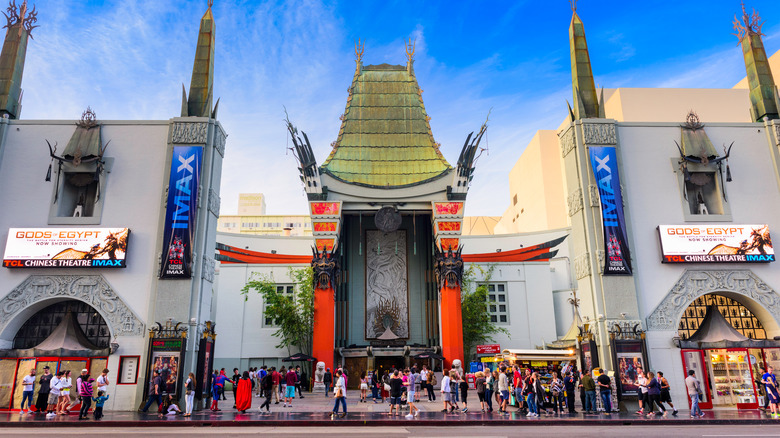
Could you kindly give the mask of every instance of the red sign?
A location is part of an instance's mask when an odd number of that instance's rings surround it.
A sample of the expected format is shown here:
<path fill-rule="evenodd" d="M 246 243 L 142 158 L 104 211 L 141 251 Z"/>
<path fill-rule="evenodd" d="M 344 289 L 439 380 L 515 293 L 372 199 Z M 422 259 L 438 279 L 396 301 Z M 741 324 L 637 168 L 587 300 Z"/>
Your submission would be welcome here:
<path fill-rule="evenodd" d="M 486 345 L 478 345 L 476 346 L 476 350 L 477 354 L 498 354 L 501 352 L 500 348 L 500 344 L 488 344 Z"/>

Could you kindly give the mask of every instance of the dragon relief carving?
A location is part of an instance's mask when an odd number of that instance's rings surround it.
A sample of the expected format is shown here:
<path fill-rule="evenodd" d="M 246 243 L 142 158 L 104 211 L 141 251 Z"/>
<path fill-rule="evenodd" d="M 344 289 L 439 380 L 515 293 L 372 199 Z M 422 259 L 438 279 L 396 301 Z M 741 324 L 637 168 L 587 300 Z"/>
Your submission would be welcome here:
<path fill-rule="evenodd" d="M 216 217 L 219 217 L 220 207 L 221 202 L 220 197 L 216 191 L 212 188 L 210 188 L 208 198 L 208 210 L 212 212 Z"/>
<path fill-rule="evenodd" d="M 561 149 L 562 157 L 566 157 L 576 146 L 576 141 L 573 128 L 569 128 L 566 132 L 559 136 L 560 145 Z"/>
<path fill-rule="evenodd" d="M 212 283 L 214 282 L 215 271 L 216 267 L 216 261 L 212 258 L 204 255 L 203 260 L 202 273 L 201 275 L 203 279 Z"/>
<path fill-rule="evenodd" d="M 435 252 L 434 257 L 435 257 L 434 268 L 436 279 L 440 290 L 446 286 L 452 288 L 461 286 L 464 270 L 464 265 L 461 254 L 463 248 L 461 245 L 455 252 L 450 246 L 446 251 L 434 245 Z"/>
<path fill-rule="evenodd" d="M 576 257 L 574 261 L 574 268 L 576 276 L 578 280 L 586 277 L 591 275 L 590 256 L 587 252 Z"/>
<path fill-rule="evenodd" d="M 330 252 L 324 249 L 320 252 L 316 247 L 312 247 L 313 255 L 311 265 L 314 271 L 313 278 L 315 288 L 326 289 L 332 287 L 334 291 L 340 280 L 340 268 L 339 263 L 335 254 L 335 248 Z"/>
<path fill-rule="evenodd" d="M 214 146 L 218 153 L 224 158 L 225 154 L 226 142 L 226 135 L 221 129 L 217 129 L 214 141 Z"/>
<path fill-rule="evenodd" d="M 582 189 L 578 188 L 567 197 L 568 214 L 570 218 L 573 216 L 583 208 L 583 202 Z"/>
<path fill-rule="evenodd" d="M 174 122 L 171 128 L 171 143 L 192 144 L 205 144 L 207 140 L 208 127 L 208 123 L 204 122 Z"/>
<path fill-rule="evenodd" d="M 711 293 L 729 293 L 745 297 L 761 306 L 771 313 L 777 321 L 780 317 L 780 295 L 770 287 L 750 270 L 687 270 L 673 286 L 669 292 L 647 318 L 647 324 L 648 330 L 663 330 L 676 331 L 681 317 L 691 302 L 704 295 Z"/>
<path fill-rule="evenodd" d="M 144 332 L 144 323 L 116 293 L 101 275 L 31 275 L 14 289 L 0 301 L 0 333 L 10 321 L 25 309 L 37 303 L 52 300 L 73 299 L 85 302 L 94 308 L 103 318 L 110 327 L 113 336 L 142 336 Z"/>

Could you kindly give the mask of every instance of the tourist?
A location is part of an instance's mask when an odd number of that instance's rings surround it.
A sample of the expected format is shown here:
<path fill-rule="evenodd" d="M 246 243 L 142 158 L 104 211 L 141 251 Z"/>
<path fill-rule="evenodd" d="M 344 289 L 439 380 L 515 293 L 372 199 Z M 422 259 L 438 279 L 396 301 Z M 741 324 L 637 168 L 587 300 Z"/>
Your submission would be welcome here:
<path fill-rule="evenodd" d="M 81 407 L 78 420 L 82 420 L 87 419 L 88 412 L 91 406 L 93 390 L 92 384 L 95 380 L 89 376 L 88 372 L 85 368 L 82 372 L 82 376 L 77 381 L 79 395 L 81 399 Z"/>
<path fill-rule="evenodd" d="M 165 416 L 169 416 L 181 414 L 181 410 L 176 403 L 173 397 L 173 394 L 168 394 L 165 398 L 162 412 L 158 415 L 161 417 Z M 221 377 L 227 378 L 226 376 L 222 375 Z"/>
<path fill-rule="evenodd" d="M 450 371 L 450 379 L 449 383 L 450 399 L 452 405 L 451 412 L 455 411 L 460 409 L 458 402 L 458 386 L 460 379 L 458 372 L 455 368 Z"/>
<path fill-rule="evenodd" d="M 564 387 L 566 395 L 566 403 L 567 409 L 569 414 L 573 414 L 577 413 L 575 409 L 575 402 L 576 380 L 572 372 L 568 370 L 563 380 Z"/>
<path fill-rule="evenodd" d="M 380 389 L 381 382 L 379 378 L 379 370 L 374 370 L 371 374 L 371 381 L 370 385 L 372 393 L 372 398 L 374 403 L 378 403 L 377 399 L 379 398 L 381 401 L 381 387 Z"/>
<path fill-rule="evenodd" d="M 778 410 L 778 404 L 780 401 L 780 394 L 778 390 L 776 377 L 773 373 L 773 367 L 769 366 L 766 369 L 766 373 L 763 374 L 761 380 L 765 387 L 765 391 L 768 399 L 768 405 L 771 410 L 771 416 L 774 417 L 780 416 L 780 412 Z"/>
<path fill-rule="evenodd" d="M 282 378 L 280 374 L 276 369 L 276 367 L 271 367 L 272 390 L 272 394 L 275 399 L 275 404 L 279 404 L 279 397 L 280 385 Z M 327 386 L 327 382 L 326 385 L 326 397 L 328 393 Z M 326 375 L 327 378 L 327 372 Z"/>
<path fill-rule="evenodd" d="M 194 373 L 190 372 L 187 379 L 185 383 L 185 412 L 184 417 L 188 417 L 191 416 L 194 404 L 194 399 L 196 386 L 195 381 L 195 377 Z"/>
<path fill-rule="evenodd" d="M 261 411 L 264 406 L 266 409 L 266 413 L 270 413 L 270 408 L 272 393 L 274 390 L 273 378 L 271 373 L 266 373 L 266 375 L 261 379 L 260 384 L 261 392 L 265 398 L 265 401 L 260 405 L 259 410 Z M 275 372 L 275 367 L 271 367 L 271 372 Z"/>
<path fill-rule="evenodd" d="M 500 368 L 500 373 L 498 377 L 498 393 L 500 394 L 499 409 L 499 414 L 507 414 L 506 408 L 510 397 L 509 393 L 508 378 L 506 375 L 506 368 Z"/>
<path fill-rule="evenodd" d="M 558 414 L 562 414 L 564 409 L 564 395 L 565 387 L 564 383 L 558 376 L 558 372 L 552 372 L 552 379 L 550 383 L 550 388 L 551 400 L 553 404 L 555 413 Z"/>
<path fill-rule="evenodd" d="M 492 404 L 492 399 L 494 391 L 495 381 L 493 377 L 493 373 L 487 368 L 484 373 L 485 377 L 485 402 L 487 406 L 486 412 L 490 413 L 493 411 Z"/>
<path fill-rule="evenodd" d="M 288 369 L 285 379 L 286 387 L 286 400 L 282 407 L 288 407 L 292 408 L 292 400 L 294 399 L 295 395 L 296 384 L 298 380 L 297 375 L 292 367 Z"/>
<path fill-rule="evenodd" d="M 459 385 L 460 393 L 460 397 L 463 403 L 463 407 L 462 412 L 464 413 L 468 412 L 468 407 L 467 403 L 468 391 L 469 389 L 467 380 L 463 378 L 465 376 L 460 376 Z"/>
<path fill-rule="evenodd" d="M 307 379 L 308 381 L 305 371 L 302 371 L 300 366 L 296 366 L 296 370 L 297 380 L 295 387 L 297 391 L 299 396 L 301 399 L 305 398 L 302 391 L 304 389 L 308 386 Z"/>
<path fill-rule="evenodd" d="M 648 372 L 647 375 L 648 384 L 647 382 L 648 396 L 648 405 L 646 408 L 647 412 L 647 416 L 653 415 L 654 408 L 654 404 L 658 404 L 660 411 L 655 414 L 658 415 L 666 415 L 666 410 L 664 406 L 660 403 L 660 398 L 661 386 L 659 381 L 652 372 Z"/>
<path fill-rule="evenodd" d="M 435 371 L 431 370 L 427 372 L 426 378 L 427 390 L 428 394 L 429 402 L 436 402 L 435 391 L 435 386 L 437 382 Z"/>
<path fill-rule="evenodd" d="M 65 370 L 61 379 L 60 380 L 60 396 L 55 410 L 58 415 L 66 415 L 66 408 L 70 401 L 70 390 L 72 387 L 71 370 Z"/>
<path fill-rule="evenodd" d="M 657 372 L 660 385 L 660 397 L 659 404 L 663 403 L 667 403 L 673 409 L 672 415 L 675 416 L 678 414 L 678 410 L 675 408 L 671 398 L 670 390 L 670 386 L 667 379 L 664 379 L 663 372 L 659 371 Z"/>
<path fill-rule="evenodd" d="M 486 390 L 486 381 L 484 373 L 481 371 L 477 371 L 475 374 L 476 379 L 475 382 L 475 387 L 479 402 L 482 413 L 487 412 L 487 404 L 485 400 Z"/>
<path fill-rule="evenodd" d="M 233 371 L 234 373 L 231 379 L 232 385 L 232 390 L 234 398 L 234 403 L 233 408 L 236 409 L 237 405 L 237 392 L 239 380 L 241 379 L 241 375 L 239 372 L 238 368 L 234 368 Z"/>
<path fill-rule="evenodd" d="M 221 397 L 221 399 L 227 401 L 226 397 L 224 393 L 224 383 L 228 380 L 229 380 L 226 374 L 225 369 L 226 368 L 221 368 L 219 374 L 220 376 L 224 378 L 222 387 L 220 391 Z"/>
<path fill-rule="evenodd" d="M 47 408 L 49 395 L 50 391 L 50 384 L 53 377 L 49 370 L 49 366 L 44 366 L 44 374 L 40 377 L 39 382 L 39 389 L 38 396 L 36 402 L 36 407 L 37 413 L 42 413 L 46 412 Z"/>
<path fill-rule="evenodd" d="M 390 392 L 390 372 L 386 369 L 383 374 L 382 381 L 382 400 L 383 404 L 386 399 L 389 401 L 390 395 L 389 390 Z"/>
<path fill-rule="evenodd" d="M 525 415 L 528 417 L 538 417 L 538 407 L 536 403 L 536 393 L 534 383 L 534 375 L 530 371 L 530 369 L 526 369 L 526 376 L 523 382 L 523 396 L 525 397 L 525 401 L 528 407 L 528 413 Z"/>
<path fill-rule="evenodd" d="M 330 393 L 331 386 L 333 381 L 333 377 L 331 373 L 330 368 L 326 368 L 323 379 L 323 382 L 325 386 L 325 394 L 326 398 L 329 397 Z"/>
<path fill-rule="evenodd" d="M 71 409 L 73 409 L 76 405 L 80 404 L 79 388 L 79 379 L 86 375 L 88 371 L 86 369 L 83 369 L 80 375 L 77 379 L 76 385 L 76 389 L 70 391 L 70 404 L 66 407 L 65 412 L 69 414 Z"/>
<path fill-rule="evenodd" d="M 97 389 L 98 391 L 102 391 L 106 394 L 108 394 L 108 389 L 110 382 L 108 376 L 109 371 L 107 368 L 102 371 L 101 375 L 97 377 L 96 381 Z"/>
<path fill-rule="evenodd" d="M 649 404 L 648 387 L 648 382 L 644 372 L 638 369 L 636 381 L 636 385 L 640 388 L 640 394 L 638 399 L 639 405 L 639 409 L 636 413 L 639 415 L 645 414 L 645 406 Z"/>
<path fill-rule="evenodd" d="M 416 407 L 415 402 L 415 398 L 417 393 L 417 389 L 415 386 L 414 374 L 410 374 L 409 370 L 404 371 L 412 377 L 412 378 L 407 381 L 407 402 L 409 406 L 409 413 L 405 418 L 410 419 L 419 415 L 419 408 Z"/>
<path fill-rule="evenodd" d="M 420 383 L 420 390 L 428 394 L 429 402 L 432 402 L 430 395 L 432 394 L 428 390 L 428 372 L 427 365 L 423 365 L 419 373 Z"/>
<path fill-rule="evenodd" d="M 339 408 L 339 403 L 343 408 L 343 412 L 340 416 L 345 418 L 347 414 L 346 393 L 346 385 L 344 376 L 342 370 L 337 370 L 336 375 L 336 382 L 334 388 L 334 396 L 335 400 L 334 407 L 331 414 L 331 418 L 335 418 L 338 414 Z"/>
<path fill-rule="evenodd" d="M 518 405 L 517 406 L 520 411 L 523 407 L 523 397 L 522 393 L 523 389 L 523 376 L 521 371 L 517 364 L 512 366 L 512 392 Z M 526 370 L 526 374 L 531 371 Z"/>
<path fill-rule="evenodd" d="M 92 400 L 95 401 L 95 408 L 93 414 L 95 420 L 100 420 L 103 416 L 103 409 L 105 401 L 110 397 L 103 391 L 98 390 L 98 397 L 92 397 Z"/>
<path fill-rule="evenodd" d="M 441 386 L 440 390 L 444 407 L 442 412 L 448 412 L 452 406 L 450 398 L 450 390 L 449 388 L 450 378 L 448 374 L 448 370 L 445 368 L 442 372 L 442 377 Z"/>
<path fill-rule="evenodd" d="M 56 416 L 56 408 L 59 401 L 60 391 L 61 387 L 60 380 L 63 374 L 62 371 L 58 371 L 50 381 L 50 393 L 48 399 L 46 411 L 47 410 L 46 418 L 52 418 Z"/>
<path fill-rule="evenodd" d="M 685 381 L 687 392 L 691 401 L 691 405 L 690 414 L 691 418 L 704 417 L 704 415 L 699 406 L 700 397 L 702 393 L 700 381 L 695 376 L 695 370 L 689 370 Z"/>
<path fill-rule="evenodd" d="M 395 414 L 400 414 L 400 404 L 402 392 L 403 382 L 403 378 L 399 375 L 399 371 L 395 370 L 393 374 L 389 380 L 390 390 L 390 409 L 388 415 L 393 415 L 395 409 Z"/>
<path fill-rule="evenodd" d="M 20 414 L 24 414 L 28 412 L 32 412 L 32 403 L 33 399 L 36 369 L 32 368 L 29 375 L 27 375 L 22 379 L 23 391 Z M 25 401 L 27 401 L 27 410 L 25 410 Z"/>
<path fill-rule="evenodd" d="M 364 370 L 362 373 L 361 371 L 360 382 L 360 398 L 359 402 L 365 403 L 368 389 L 368 380 L 366 376 L 366 372 Z"/>
<path fill-rule="evenodd" d="M 244 371 L 237 383 L 237 388 L 235 392 L 235 405 L 238 412 L 242 413 L 246 413 L 246 410 L 251 408 L 252 396 L 253 383 L 249 376 L 249 371 Z"/>
<path fill-rule="evenodd" d="M 597 384 L 599 388 L 602 401 L 604 408 L 606 414 L 611 414 L 612 410 L 611 397 L 611 379 L 603 369 L 601 373 L 597 379 Z"/>
<path fill-rule="evenodd" d="M 589 371 L 584 369 L 582 375 L 580 382 L 580 386 L 585 394 L 585 402 L 583 407 L 586 413 L 596 412 L 596 384 Z"/>
<path fill-rule="evenodd" d="M 284 365 L 280 370 L 280 392 L 281 400 L 284 404 L 284 407 L 286 407 L 286 398 L 287 390 L 286 392 L 287 382 L 287 369 Z"/>
<path fill-rule="evenodd" d="M 422 383 L 423 381 L 420 373 L 415 365 L 412 369 L 411 374 L 413 383 L 414 383 L 413 387 L 416 398 L 412 401 L 419 402 L 420 392 L 422 389 Z"/>
<path fill-rule="evenodd" d="M 153 372 L 153 376 L 149 383 L 147 394 L 147 402 L 142 411 L 142 412 L 146 413 L 153 402 L 156 401 L 158 405 L 158 412 L 162 403 L 161 390 L 162 380 L 159 375 L 159 371 L 155 370 Z M 83 379 L 85 370 L 82 370 L 82 377 L 79 378 L 79 382 Z"/>

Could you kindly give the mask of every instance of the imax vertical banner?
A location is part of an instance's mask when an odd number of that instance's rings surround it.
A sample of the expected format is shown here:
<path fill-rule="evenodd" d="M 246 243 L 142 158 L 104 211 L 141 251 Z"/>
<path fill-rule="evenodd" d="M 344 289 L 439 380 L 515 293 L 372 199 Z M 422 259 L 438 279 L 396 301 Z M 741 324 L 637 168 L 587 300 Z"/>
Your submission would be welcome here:
<path fill-rule="evenodd" d="M 171 165 L 165 222 L 162 259 L 161 278 L 190 278 L 192 273 L 192 247 L 196 222 L 199 179 L 202 156 L 202 148 L 195 146 L 174 146 Z"/>
<path fill-rule="evenodd" d="M 592 167 L 597 184 L 600 198 L 605 251 L 604 275 L 631 275 L 630 253 L 627 240 L 626 225 L 615 148 L 611 147 L 594 147 L 590 146 L 589 150 Z"/>

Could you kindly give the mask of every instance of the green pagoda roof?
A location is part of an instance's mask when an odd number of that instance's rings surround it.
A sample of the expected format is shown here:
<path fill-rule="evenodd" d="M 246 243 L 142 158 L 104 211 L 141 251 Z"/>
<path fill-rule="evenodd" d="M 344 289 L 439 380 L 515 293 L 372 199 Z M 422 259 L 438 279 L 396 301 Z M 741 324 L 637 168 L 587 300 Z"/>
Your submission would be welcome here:
<path fill-rule="evenodd" d="M 419 86 L 411 66 L 381 64 L 364 66 L 359 62 L 349 94 L 338 137 L 329 156 L 321 167 L 322 171 L 344 182 L 371 187 L 394 188 L 415 185 L 439 178 L 452 169 L 441 153 L 433 137 Z"/>

